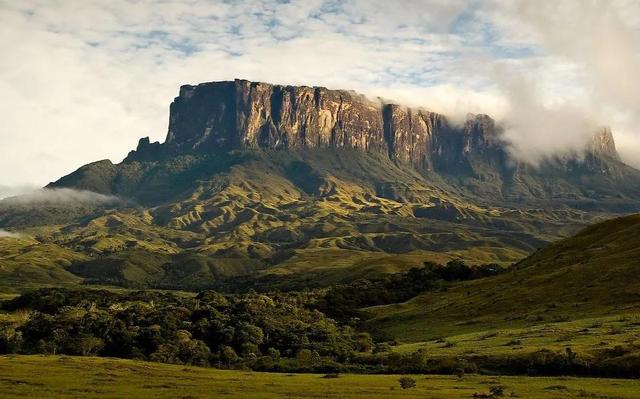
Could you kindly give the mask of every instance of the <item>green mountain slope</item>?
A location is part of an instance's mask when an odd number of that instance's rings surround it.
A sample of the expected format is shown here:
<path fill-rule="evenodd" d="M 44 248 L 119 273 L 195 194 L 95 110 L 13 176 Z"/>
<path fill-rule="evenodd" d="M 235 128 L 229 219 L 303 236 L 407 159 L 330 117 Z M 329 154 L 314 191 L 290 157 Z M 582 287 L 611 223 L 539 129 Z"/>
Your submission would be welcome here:
<path fill-rule="evenodd" d="M 39 203 L 17 205 L 0 201 L 0 218 L 3 227 L 21 231 L 44 244 L 55 244 L 91 260 L 74 263 L 68 270 L 90 282 L 140 286 L 191 288 L 211 286 L 223 278 L 252 272 L 258 278 L 288 278 L 298 285 L 323 285 L 376 273 L 406 270 L 427 260 L 442 261 L 457 257 L 478 263 L 511 263 L 551 241 L 609 213 L 583 211 L 566 207 L 551 209 L 478 205 L 471 198 L 457 193 L 455 188 L 435 175 L 428 179 L 409 165 L 394 162 L 382 156 L 352 151 L 321 151 L 301 153 L 291 152 L 245 152 L 213 157 L 187 156 L 151 162 L 126 162 L 116 166 L 109 194 L 114 193 L 128 200 L 113 204 L 86 205 L 83 209 L 49 205 L 50 211 L 45 216 Z M 63 179 L 83 187 L 102 176 L 90 169 Z M 190 267 L 195 258 L 212 266 Z M 183 273 L 172 272 L 182 268 Z"/>
<path fill-rule="evenodd" d="M 404 341 L 422 341 L 440 337 L 496 329 L 525 327 L 563 321 L 636 313 L 640 298 L 640 215 L 632 215 L 611 220 L 588 227 L 575 236 L 560 241 L 538 251 L 518 264 L 513 270 L 498 276 L 456 284 L 445 292 L 429 292 L 418 296 L 405 303 L 369 309 L 372 316 L 369 324 Z"/>
<path fill-rule="evenodd" d="M 2 281 L 0 285 L 3 289 L 11 291 L 51 285 L 61 286 L 78 284 L 82 279 L 67 270 L 72 264 L 88 259 L 85 255 L 75 252 L 53 243 L 41 243 L 33 239 L 24 237 L 20 238 L 6 238 L 0 238 L 0 277 Z"/>

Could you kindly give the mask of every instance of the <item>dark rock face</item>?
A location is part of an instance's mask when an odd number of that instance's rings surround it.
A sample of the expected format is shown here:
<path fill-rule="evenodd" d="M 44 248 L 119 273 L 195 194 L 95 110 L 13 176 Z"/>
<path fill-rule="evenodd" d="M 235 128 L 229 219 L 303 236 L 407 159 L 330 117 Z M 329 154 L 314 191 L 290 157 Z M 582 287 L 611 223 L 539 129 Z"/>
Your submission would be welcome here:
<path fill-rule="evenodd" d="M 421 110 L 406 109 L 394 104 L 383 105 L 383 115 L 386 144 L 390 157 L 409 161 L 415 165 L 428 168 L 432 166 L 433 151 L 437 149 L 438 133 L 449 129 L 445 118 L 441 115 Z"/>
<path fill-rule="evenodd" d="M 432 169 L 435 163 L 459 163 L 470 153 L 501 145 L 493 120 L 485 115 L 471 116 L 463 127 L 452 127 L 444 116 L 428 111 L 404 108 L 398 105 L 373 102 L 358 94 L 341 90 L 330 90 L 321 87 L 283 86 L 237 80 L 181 86 L 179 95 L 171 105 L 168 136 L 162 150 L 168 154 L 191 152 L 213 152 L 252 148 L 280 149 L 347 148 L 387 153 L 392 159 L 410 162 L 419 168 Z M 130 159 L 146 159 L 145 152 L 157 153 L 160 147 L 141 140 L 137 151 L 130 155 Z"/>
<path fill-rule="evenodd" d="M 144 137 L 139 140 L 136 150 L 129 153 L 127 159 L 131 160 L 142 161 L 146 161 L 155 159 L 162 155 L 163 151 L 163 145 L 158 142 L 151 143 L 148 137 Z"/>

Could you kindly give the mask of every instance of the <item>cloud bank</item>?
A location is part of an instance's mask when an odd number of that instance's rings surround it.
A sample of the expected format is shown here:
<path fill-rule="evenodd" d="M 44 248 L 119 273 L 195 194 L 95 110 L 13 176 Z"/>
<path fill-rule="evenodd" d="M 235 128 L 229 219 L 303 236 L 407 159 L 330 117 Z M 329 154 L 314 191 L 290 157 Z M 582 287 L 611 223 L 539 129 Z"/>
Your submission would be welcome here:
<path fill-rule="evenodd" d="M 57 204 L 62 205 L 70 204 L 85 205 L 102 205 L 115 204 L 120 202 L 119 198 L 115 196 L 105 195 L 90 191 L 65 188 L 44 188 L 27 192 L 17 196 L 6 198 L 2 201 L 3 204 L 12 205 L 39 205 L 48 204 L 53 205 Z"/>
<path fill-rule="evenodd" d="M 276 83 L 316 85 L 356 90 L 372 97 L 383 97 L 455 116 L 470 112 L 491 114 L 508 126 L 507 134 L 516 155 L 532 160 L 570 148 L 593 133 L 582 131 L 595 125 L 611 125 L 625 160 L 640 166 L 638 80 L 633 77 L 638 68 L 640 4 L 634 1 L 608 0 L 525 1 L 521 0 L 401 0 L 392 2 L 379 0 L 205 1 L 196 0 L 154 1 L 45 0 L 17 1 L 0 0 L 0 45 L 8 56 L 0 58 L 0 104 L 5 111 L 0 129 L 0 184 L 34 183 L 41 186 L 89 162 L 107 158 L 119 161 L 144 135 L 162 141 L 166 133 L 168 106 L 181 84 L 238 78 Z"/>
<path fill-rule="evenodd" d="M 10 186 L 4 185 L 0 185 L 0 200 L 4 198 L 16 196 L 28 193 L 39 189 L 38 185 L 26 184 L 19 184 L 21 185 Z"/>
<path fill-rule="evenodd" d="M 494 16 L 495 26 L 521 45 L 537 49 L 538 56 L 517 60 L 518 67 L 506 69 L 503 64 L 496 79 L 510 107 L 505 115 L 508 126 L 507 137 L 514 145 L 515 153 L 522 158 L 534 161 L 544 156 L 582 148 L 593 132 L 602 125 L 612 126 L 618 145 L 618 150 L 627 162 L 640 168 L 640 81 L 634 78 L 640 68 L 640 40 L 639 21 L 640 3 L 627 1 L 583 0 L 577 1 L 496 2 L 499 12 Z"/>

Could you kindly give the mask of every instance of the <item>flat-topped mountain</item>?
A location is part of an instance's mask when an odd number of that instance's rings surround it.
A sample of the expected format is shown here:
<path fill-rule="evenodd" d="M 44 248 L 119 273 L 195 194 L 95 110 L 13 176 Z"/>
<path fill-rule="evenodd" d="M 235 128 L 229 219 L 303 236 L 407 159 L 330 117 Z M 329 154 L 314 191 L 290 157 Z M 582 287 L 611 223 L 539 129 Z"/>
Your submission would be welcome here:
<path fill-rule="evenodd" d="M 369 99 L 349 91 L 312 87 L 281 86 L 240 80 L 181 86 L 180 92 L 171 105 L 167 137 L 164 143 L 150 143 L 148 138 L 141 139 L 137 148 L 117 167 L 106 161 L 89 165 L 51 185 L 51 187 L 78 187 L 95 191 L 150 200 L 125 187 L 137 187 L 139 182 L 131 185 L 131 165 L 160 161 L 183 156 L 214 156 L 220 161 L 231 153 L 263 151 L 285 151 L 305 157 L 316 151 L 354 151 L 364 154 L 383 155 L 396 164 L 405 164 L 419 173 L 431 184 L 446 182 L 465 195 L 490 204 L 507 203 L 515 205 L 525 202 L 531 205 L 547 201 L 561 201 L 573 207 L 598 207 L 620 211 L 629 208 L 624 198 L 640 194 L 639 173 L 620 161 L 610 129 L 604 128 L 594 134 L 593 139 L 583 150 L 561 157 L 550 158 L 535 168 L 510 157 L 507 143 L 501 139 L 501 129 L 488 115 L 468 115 L 466 122 L 459 126 L 450 123 L 445 116 L 420 109 L 413 109 Z M 402 190 L 393 180 L 375 183 L 379 193 Z"/>
<path fill-rule="evenodd" d="M 183 86 L 171 106 L 166 142 L 152 144 L 147 137 L 118 165 L 106 159 L 89 164 L 47 186 L 50 190 L 63 188 L 87 190 L 121 199 L 104 203 L 37 204 L 19 199 L 0 201 L 0 229 L 28 233 L 0 248 L 0 256 L 9 256 L 12 264 L 2 269 L 17 281 L 29 277 L 18 272 L 22 261 L 38 260 L 34 267 L 53 267 L 57 272 L 32 271 L 40 280 L 50 276 L 75 282 L 79 277 L 91 282 L 168 287 L 208 287 L 231 276 L 246 275 L 266 281 L 310 281 L 320 285 L 371 274 L 404 270 L 428 260 L 464 259 L 473 262 L 510 264 L 549 242 L 573 232 L 594 220 L 640 210 L 640 172 L 620 161 L 610 129 L 602 129 L 583 150 L 547 160 L 535 167 L 511 158 L 498 125 L 487 115 L 470 115 L 462 125 L 451 124 L 444 115 L 368 99 L 352 92 L 322 88 L 282 86 L 238 80 Z M 40 253 L 41 243 L 50 244 L 51 262 Z"/>
<path fill-rule="evenodd" d="M 240 80 L 181 86 L 179 95 L 171 104 L 168 133 L 165 143 L 149 143 L 148 139 L 141 139 L 137 151 L 131 153 L 128 160 L 147 159 L 163 155 L 172 155 L 188 153 L 215 153 L 251 149 L 278 149 L 301 150 L 329 148 L 334 149 L 352 149 L 370 152 L 384 152 L 392 159 L 409 162 L 419 169 L 448 171 L 449 168 L 469 167 L 469 156 L 493 150 L 504 152 L 506 143 L 500 139 L 500 129 L 488 115 L 470 115 L 462 126 L 451 125 L 445 116 L 421 109 L 406 108 L 396 104 L 373 101 L 352 91 L 330 90 L 322 87 L 284 86 Z M 618 158 L 611 130 L 606 128 L 596 134 L 586 149 L 589 153 Z"/>
<path fill-rule="evenodd" d="M 451 128 L 444 116 L 428 111 L 408 109 L 397 105 L 371 101 L 353 92 L 315 87 L 282 86 L 238 80 L 231 82 L 217 82 L 181 87 L 180 94 L 171 105 L 168 135 L 163 147 L 165 153 L 174 154 L 188 151 L 217 152 L 241 149 L 295 149 L 344 148 L 387 153 L 391 158 L 410 162 L 419 167 L 431 168 L 434 163 L 449 158 L 460 158 L 466 153 L 491 147 L 497 139 L 493 121 L 485 115 L 474 117 L 461 129 Z M 148 146 L 143 142 L 136 155 L 144 157 Z"/>

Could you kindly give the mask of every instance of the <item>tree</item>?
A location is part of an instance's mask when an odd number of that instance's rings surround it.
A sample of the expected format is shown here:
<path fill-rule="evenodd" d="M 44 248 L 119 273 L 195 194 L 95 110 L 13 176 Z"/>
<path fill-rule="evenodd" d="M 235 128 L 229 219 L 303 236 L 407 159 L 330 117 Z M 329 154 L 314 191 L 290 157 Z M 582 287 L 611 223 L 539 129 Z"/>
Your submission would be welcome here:
<path fill-rule="evenodd" d="M 301 366 L 308 366 L 311 364 L 312 358 L 312 351 L 308 349 L 300 349 L 297 353 L 296 358 L 298 362 Z"/>
<path fill-rule="evenodd" d="M 418 372 L 422 371 L 425 366 L 427 362 L 427 352 L 425 348 L 421 348 L 414 352 L 409 356 L 408 363 L 407 365 L 414 371 Z"/>
<path fill-rule="evenodd" d="M 211 357 L 211 353 L 209 348 L 203 341 L 190 339 L 179 342 L 177 346 L 178 356 L 182 363 L 187 364 L 191 364 L 203 366 L 208 365 Z"/>
<path fill-rule="evenodd" d="M 0 325 L 0 353 L 6 354 L 10 353 L 14 353 L 19 351 L 22 345 L 22 337 L 21 333 L 16 331 L 11 325 Z"/>
<path fill-rule="evenodd" d="M 233 364 L 238 361 L 239 358 L 236 352 L 232 347 L 228 346 L 224 346 L 221 352 L 221 358 L 225 361 L 226 361 L 228 367 L 229 367 Z"/>
<path fill-rule="evenodd" d="M 64 353 L 82 355 L 98 355 L 151 360 L 168 363 L 208 365 L 214 360 L 230 367 L 242 361 L 245 366 L 263 369 L 297 366 L 301 370 L 316 367 L 339 367 L 335 362 L 348 362 L 356 349 L 365 352 L 371 352 L 373 343 L 369 334 L 358 334 L 354 328 L 338 323 L 310 305 L 316 301 L 318 294 L 297 292 L 293 293 L 221 295 L 211 291 L 200 294 L 197 298 L 154 292 L 138 292 L 118 293 L 96 290 L 45 289 L 33 294 L 25 294 L 4 307 L 13 311 L 28 308 L 30 317 L 19 319 L 4 330 L 0 327 L 0 350 L 4 352 L 17 350 L 32 353 Z M 281 362 L 281 356 L 292 358 L 293 362 Z M 266 353 L 269 359 L 263 358 L 261 353 Z M 215 355 L 211 354 L 211 348 L 215 348 Z"/>
<path fill-rule="evenodd" d="M 89 337 L 84 337 L 77 340 L 77 348 L 81 355 L 86 356 L 90 356 L 95 355 L 103 349 L 105 345 L 104 341 L 100 338 L 92 336 L 87 336 Z"/>
<path fill-rule="evenodd" d="M 373 339 L 372 339 L 370 334 L 365 332 L 363 332 L 358 334 L 357 333 L 355 345 L 356 343 L 356 349 L 360 352 L 370 352 L 373 346 Z"/>
<path fill-rule="evenodd" d="M 278 349 L 271 347 L 267 349 L 267 355 L 272 358 L 276 362 L 280 360 L 280 352 Z"/>
<path fill-rule="evenodd" d="M 380 353 L 384 353 L 391 352 L 391 345 L 385 342 L 386 343 L 379 343 L 374 346 L 373 353 L 375 354 Z"/>
<path fill-rule="evenodd" d="M 246 342 L 241 345 L 241 354 L 243 357 L 252 356 L 256 356 L 260 354 L 259 347 L 255 344 L 250 342 Z"/>
<path fill-rule="evenodd" d="M 66 345 L 69 339 L 68 333 L 62 328 L 58 328 L 53 330 L 51 335 L 50 342 L 52 343 L 53 353 L 54 355 L 60 351 L 64 351 Z"/>
<path fill-rule="evenodd" d="M 241 341 L 240 343 L 248 343 L 258 345 L 262 344 L 264 339 L 264 334 L 261 328 L 254 325 L 248 324 L 246 323 L 241 325 L 239 330 L 236 335 L 237 339 Z"/>
<path fill-rule="evenodd" d="M 179 363 L 177 356 L 177 348 L 173 345 L 167 344 L 163 344 L 158 347 L 156 351 L 150 355 L 150 360 L 157 362 L 166 363 L 170 363 L 175 364 Z"/>
<path fill-rule="evenodd" d="M 316 365 L 320 362 L 321 358 L 320 354 L 315 350 L 313 350 L 311 354 L 311 363 L 312 365 Z"/>

